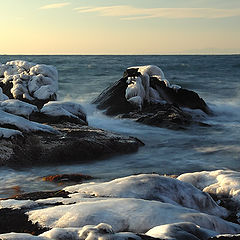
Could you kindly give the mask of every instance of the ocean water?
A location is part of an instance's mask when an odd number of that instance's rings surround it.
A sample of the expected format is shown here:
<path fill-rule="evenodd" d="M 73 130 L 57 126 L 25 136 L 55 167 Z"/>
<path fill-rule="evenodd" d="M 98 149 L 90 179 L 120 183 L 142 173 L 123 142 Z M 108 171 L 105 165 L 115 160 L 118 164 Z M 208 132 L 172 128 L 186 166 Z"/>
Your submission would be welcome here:
<path fill-rule="evenodd" d="M 58 99 L 78 102 L 82 104 L 87 112 L 89 125 L 123 134 L 137 137 L 143 141 L 146 145 L 140 148 L 138 152 L 109 158 L 82 164 L 68 164 L 56 166 L 29 167 L 20 169 L 0 168 L 0 198 L 14 194 L 14 186 L 20 186 L 20 190 L 25 192 L 45 190 L 54 190 L 62 187 L 55 184 L 42 182 L 40 178 L 49 174 L 78 173 L 89 174 L 97 178 L 97 182 L 138 173 L 180 174 L 186 172 L 191 172 L 204 170 L 227 169 L 240 170 L 240 55 L 215 55 L 139 56 L 20 56 L 9 56 L 1 55 L 0 63 L 18 59 L 57 66 L 59 73 L 59 86 Z M 127 67 L 138 65 L 148 65 L 150 64 L 157 65 L 163 70 L 167 79 L 173 84 L 177 84 L 185 88 L 196 91 L 209 105 L 214 112 L 214 116 L 208 116 L 198 110 L 190 110 L 195 118 L 211 125 L 211 127 L 191 126 L 185 130 L 177 131 L 143 125 L 124 119 L 111 118 L 104 115 L 90 103 L 95 97 L 111 84 L 121 78 L 122 74 Z"/>

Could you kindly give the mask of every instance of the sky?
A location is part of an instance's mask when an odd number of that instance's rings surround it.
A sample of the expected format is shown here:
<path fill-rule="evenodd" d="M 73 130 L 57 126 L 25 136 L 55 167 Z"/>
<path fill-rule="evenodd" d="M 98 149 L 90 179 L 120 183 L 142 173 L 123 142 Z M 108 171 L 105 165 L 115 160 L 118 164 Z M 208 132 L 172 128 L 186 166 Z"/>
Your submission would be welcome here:
<path fill-rule="evenodd" d="M 0 0 L 0 19 L 1 23 L 0 48 L 0 54 L 193 54 L 197 53 L 202 54 L 240 53 L 240 0 L 13 0 L 9 1 Z"/>

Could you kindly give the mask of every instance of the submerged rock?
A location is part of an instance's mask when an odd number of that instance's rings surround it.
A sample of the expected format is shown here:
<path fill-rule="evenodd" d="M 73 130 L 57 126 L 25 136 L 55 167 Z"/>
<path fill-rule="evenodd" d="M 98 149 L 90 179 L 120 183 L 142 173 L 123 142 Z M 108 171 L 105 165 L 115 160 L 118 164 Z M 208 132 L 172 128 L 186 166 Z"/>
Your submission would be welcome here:
<path fill-rule="evenodd" d="M 84 181 L 93 179 L 94 178 L 88 175 L 80 174 L 58 174 L 56 175 L 52 175 L 43 177 L 42 180 L 45 181 L 56 182 L 60 183 L 73 182 L 82 182 Z"/>
<path fill-rule="evenodd" d="M 191 116 L 182 110 L 181 107 L 193 109 L 200 109 L 205 113 L 209 114 L 210 110 L 204 100 L 196 93 L 187 89 L 183 89 L 179 86 L 170 84 L 166 79 L 162 71 L 158 67 L 150 65 L 151 66 L 134 67 L 126 70 L 123 77 L 118 81 L 101 93 L 92 103 L 97 105 L 98 109 L 104 110 L 105 114 L 114 116 L 119 115 L 122 117 L 128 117 L 143 123 L 156 126 L 175 128 L 176 126 L 187 125 L 193 122 Z"/>

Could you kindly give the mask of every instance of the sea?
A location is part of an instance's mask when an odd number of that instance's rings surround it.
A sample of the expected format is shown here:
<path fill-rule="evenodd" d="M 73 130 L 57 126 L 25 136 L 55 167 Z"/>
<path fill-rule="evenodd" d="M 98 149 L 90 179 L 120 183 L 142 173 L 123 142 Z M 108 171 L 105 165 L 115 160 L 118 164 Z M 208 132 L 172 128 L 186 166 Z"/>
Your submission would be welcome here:
<path fill-rule="evenodd" d="M 122 55 L 118 56 L 112 55 L 54 55 L 22 55 L 0 55 L 0 63 L 5 63 L 12 60 L 24 60 L 37 63 L 53 65 L 58 69 L 59 77 L 59 83 L 58 100 L 72 101 L 82 104 L 86 112 L 89 125 L 125 135 L 137 137 L 146 144 L 135 153 L 122 155 L 94 161 L 82 163 L 47 166 L 30 166 L 22 168 L 12 168 L 4 167 L 0 168 L 0 198 L 10 197 L 15 191 L 26 192 L 55 190 L 62 189 L 61 185 L 42 181 L 42 177 L 53 174 L 74 173 L 88 174 L 96 178 L 96 181 L 103 181 L 139 173 L 154 173 L 176 175 L 183 173 L 206 170 L 229 169 L 240 171 L 240 55 Z M 195 125 L 190 126 L 183 130 L 172 130 L 144 125 L 129 120 L 106 116 L 90 102 L 101 93 L 104 89 L 120 79 L 126 68 L 141 65 L 156 65 L 161 68 L 170 83 L 179 85 L 187 89 L 195 91 L 207 102 L 214 114 L 210 117 L 199 110 L 187 110 L 197 119 L 211 126 L 208 127 Z"/>

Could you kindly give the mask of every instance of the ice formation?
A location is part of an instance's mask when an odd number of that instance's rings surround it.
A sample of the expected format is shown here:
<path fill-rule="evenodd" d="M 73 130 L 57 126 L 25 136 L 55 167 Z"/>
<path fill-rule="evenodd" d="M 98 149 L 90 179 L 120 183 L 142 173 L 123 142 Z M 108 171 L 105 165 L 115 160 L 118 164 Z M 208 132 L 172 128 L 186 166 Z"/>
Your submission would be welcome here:
<path fill-rule="evenodd" d="M 9 200 L 0 202 L 1 208 L 24 208 L 30 220 L 34 223 L 38 222 L 41 226 L 51 228 L 51 230 L 45 232 L 38 236 L 41 239 L 46 239 L 59 240 L 63 239 L 82 240 L 128 240 L 129 238 L 137 240 L 145 239 L 149 236 L 168 240 L 193 239 L 203 240 L 216 235 L 225 233 L 232 234 L 240 233 L 240 225 L 226 221 L 216 215 L 222 216 L 226 213 L 224 209 L 212 203 L 212 200 L 209 195 L 204 193 L 187 183 L 181 182 L 177 180 L 155 174 L 142 174 L 140 175 L 126 177 L 103 183 L 89 183 L 67 187 L 64 189 L 70 192 L 69 198 L 60 198 L 40 199 L 36 201 L 29 201 Z M 21 234 L 12 233 L 0 235 L 0 239 L 21 239 Z M 61 203 L 63 205 L 51 206 L 48 204 Z M 29 234 L 25 239 L 31 239 Z M 142 237 L 141 233 L 147 235 Z M 219 176 L 219 172 L 214 174 Z"/>
<path fill-rule="evenodd" d="M 152 237 L 157 238 L 168 240 L 177 240 L 196 239 L 205 240 L 209 238 L 217 235 L 217 232 L 213 231 L 203 228 L 201 228 L 195 224 L 187 222 L 183 222 L 181 223 L 167 224 L 165 225 L 157 226 L 149 230 L 146 234 L 147 235 Z"/>
<path fill-rule="evenodd" d="M 24 233 L 7 233 L 5 234 L 0 234 L 0 239 L 3 240 L 49 240 L 49 238 L 41 237 L 43 236 L 34 236 L 30 234 Z"/>
<path fill-rule="evenodd" d="M 55 67 L 48 65 L 41 64 L 37 64 L 25 61 L 17 60 L 11 61 L 0 65 L 0 81 L 3 84 L 12 84 L 11 93 L 14 98 L 21 98 L 31 100 L 37 99 L 41 100 L 56 99 L 56 93 L 58 89 L 58 73 Z"/>
<path fill-rule="evenodd" d="M 112 226 L 113 230 L 116 232 L 122 231 L 141 232 L 143 233 L 149 230 L 155 226 L 166 224 L 181 222 L 191 222 L 202 227 L 221 233 L 236 233 L 240 232 L 240 226 L 226 221 L 218 217 L 199 212 L 195 210 L 156 201 L 152 201 L 139 199 L 125 198 L 112 198 L 112 199 L 93 201 L 88 202 L 87 199 L 83 202 L 69 205 L 64 205 L 28 211 L 29 219 L 35 223 L 37 222 L 41 225 L 53 228 L 54 227 L 66 228 L 67 227 L 82 227 L 86 225 L 96 225 L 102 222 L 106 223 Z"/>
<path fill-rule="evenodd" d="M 0 110 L 0 126 L 4 126 L 9 125 L 14 127 L 21 131 L 26 132 L 46 132 L 54 134 L 58 134 L 58 131 L 57 131 L 53 128 L 47 125 L 44 125 L 36 122 L 30 121 L 22 117 L 11 114 Z"/>
<path fill-rule="evenodd" d="M 34 207 L 38 205 L 39 204 L 31 200 L 19 200 L 9 199 L 7 200 L 1 200 L 0 203 L 0 209 L 3 208 L 10 208 L 14 209 L 29 208 Z"/>
<path fill-rule="evenodd" d="M 214 171 L 206 171 L 191 173 L 186 173 L 179 176 L 178 179 L 182 181 L 190 183 L 205 192 L 220 195 L 232 197 L 234 201 L 240 202 L 240 173 L 235 171 L 229 170 L 218 170 Z"/>
<path fill-rule="evenodd" d="M 152 65 L 149 65 L 145 66 L 141 66 L 131 67 L 127 69 L 138 69 L 139 75 L 138 73 L 139 76 L 130 77 L 129 76 L 127 81 L 128 85 L 125 96 L 126 100 L 136 107 L 141 110 L 143 105 L 144 101 L 148 102 L 162 102 L 163 100 L 160 95 L 155 89 L 150 86 L 150 77 L 154 77 L 158 79 L 159 81 L 163 81 L 165 83 L 166 87 L 172 88 L 177 90 L 177 89 L 181 88 L 180 86 L 176 85 L 171 85 L 167 79 L 165 77 L 163 72 L 159 67 Z"/>
<path fill-rule="evenodd" d="M 55 101 L 51 101 L 46 104 L 45 104 L 41 110 L 41 113 L 45 114 L 45 115 L 53 117 L 57 117 L 64 116 L 78 119 L 82 119 L 82 120 L 86 121 L 86 115 L 84 111 L 82 106 L 80 104 L 71 102 Z"/>
<path fill-rule="evenodd" d="M 2 138 L 6 138 L 6 139 L 16 136 L 22 136 L 22 133 L 20 131 L 12 129 L 5 128 L 1 128 L 0 126 L 0 139 Z"/>
<path fill-rule="evenodd" d="M 35 112 L 39 112 L 38 108 L 34 105 L 28 103 L 15 99 L 9 99 L 2 102 L 0 102 L 0 110 L 2 110 L 9 113 L 16 115 L 26 117 L 24 118 L 29 118 L 30 115 Z"/>
<path fill-rule="evenodd" d="M 117 179 L 109 182 L 101 183 L 88 183 L 67 187 L 63 189 L 69 192 L 77 192 L 89 197 L 93 196 L 98 197 L 131 198 L 143 199 L 148 200 L 155 200 L 159 201 L 173 204 L 195 209 L 199 211 L 219 216 L 226 217 L 228 214 L 227 210 L 223 208 L 216 204 L 214 200 L 207 194 L 201 191 L 194 187 L 190 184 L 179 181 L 179 180 L 168 177 L 161 176 L 157 174 L 140 174 L 142 175 L 131 176 Z"/>

